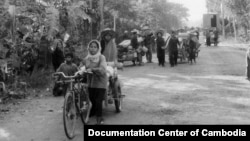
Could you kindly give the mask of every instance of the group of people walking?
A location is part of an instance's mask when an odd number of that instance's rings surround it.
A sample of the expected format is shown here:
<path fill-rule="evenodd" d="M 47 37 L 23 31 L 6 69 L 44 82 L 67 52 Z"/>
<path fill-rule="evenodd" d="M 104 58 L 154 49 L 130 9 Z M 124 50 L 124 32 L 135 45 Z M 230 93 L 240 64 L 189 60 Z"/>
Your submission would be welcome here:
<path fill-rule="evenodd" d="M 179 51 L 179 47 L 180 48 L 184 45 L 185 47 L 189 47 L 187 49 L 188 54 L 189 54 L 187 59 L 190 60 L 194 60 L 195 62 L 195 53 L 196 43 L 193 42 L 191 38 L 187 38 L 187 42 L 183 43 L 179 41 L 178 35 L 178 31 L 172 31 L 171 34 L 166 33 L 165 34 L 163 30 L 157 30 L 154 35 L 151 31 L 151 33 L 145 34 L 144 35 L 138 34 L 138 30 L 132 30 L 131 32 L 132 34 L 131 39 L 129 38 L 128 33 L 129 32 L 125 31 L 124 35 L 121 36 L 123 40 L 127 40 L 131 40 L 131 45 L 134 50 L 136 50 L 138 59 L 139 65 L 143 65 L 142 59 L 144 55 L 146 56 L 147 62 L 148 63 L 152 63 L 152 54 L 155 49 L 156 52 L 158 61 L 158 65 L 164 67 L 166 64 L 166 53 L 168 53 L 169 61 L 170 66 L 173 67 L 178 65 Z M 146 53 L 142 52 L 141 54 L 141 50 L 143 47 L 146 48 Z M 141 37 L 143 41 L 139 41 L 140 39 Z M 168 36 L 165 35 L 170 35 Z M 195 37 L 197 36 L 196 34 Z"/>
<path fill-rule="evenodd" d="M 131 44 L 132 48 L 136 51 L 136 55 L 138 59 L 137 60 L 140 66 L 143 65 L 143 56 L 147 56 L 146 57 L 148 63 L 152 63 L 152 55 L 153 49 L 154 43 L 155 45 L 153 33 L 148 34 L 144 35 L 139 34 L 139 31 L 135 29 L 131 31 L 132 35 L 131 40 Z M 134 60 L 134 66 L 136 62 Z M 146 49 L 148 51 L 145 51 L 145 47 Z"/>
<path fill-rule="evenodd" d="M 172 34 L 169 40 L 169 42 L 166 46 L 168 47 L 169 57 L 169 62 L 171 66 L 172 67 L 177 66 L 178 54 L 178 46 L 180 46 L 180 43 L 177 37 L 176 36 L 176 32 L 172 31 Z"/>
<path fill-rule="evenodd" d="M 162 32 L 157 32 L 157 37 L 156 41 L 157 49 L 157 54 L 158 62 L 159 66 L 165 66 L 165 52 L 168 52 L 169 62 L 170 66 L 173 67 L 178 65 L 178 62 L 179 54 L 186 55 L 186 54 L 182 52 L 187 52 L 187 56 L 186 56 L 189 62 L 195 61 L 196 55 L 195 57 L 196 47 L 196 43 L 191 39 L 191 35 L 189 35 L 185 42 L 181 42 L 177 36 L 178 33 L 176 31 L 172 31 L 171 34 L 165 41 L 163 37 L 161 37 L 165 34 Z M 183 48 L 184 49 L 179 49 L 179 48 Z"/>

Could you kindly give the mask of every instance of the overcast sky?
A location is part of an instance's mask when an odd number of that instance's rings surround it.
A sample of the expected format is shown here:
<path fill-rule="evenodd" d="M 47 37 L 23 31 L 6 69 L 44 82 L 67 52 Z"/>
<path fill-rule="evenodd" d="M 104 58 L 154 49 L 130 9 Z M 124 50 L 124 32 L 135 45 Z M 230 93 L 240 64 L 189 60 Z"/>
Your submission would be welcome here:
<path fill-rule="evenodd" d="M 203 18 L 203 13 L 204 15 L 207 11 L 206 6 L 206 0 L 168 0 L 171 2 L 181 3 L 182 4 L 189 9 L 189 16 L 190 14 L 189 20 L 187 24 L 189 26 L 201 26 Z"/>

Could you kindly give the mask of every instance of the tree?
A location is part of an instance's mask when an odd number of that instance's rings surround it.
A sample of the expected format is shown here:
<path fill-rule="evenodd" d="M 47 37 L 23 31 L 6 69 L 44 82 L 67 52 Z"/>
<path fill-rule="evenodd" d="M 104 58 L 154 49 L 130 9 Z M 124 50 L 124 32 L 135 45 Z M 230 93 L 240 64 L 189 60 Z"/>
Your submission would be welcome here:
<path fill-rule="evenodd" d="M 93 9 L 89 9 L 88 5 L 85 1 L 75 0 L 12 0 L 4 0 L 6 1 L 1 1 L 0 6 L 1 10 L 0 15 L 0 19 L 2 19 L 0 25 L 1 28 L 0 37 L 5 38 L 11 38 L 13 43 L 15 44 L 15 37 L 17 30 L 25 29 L 28 32 L 24 32 L 24 38 L 29 37 L 34 38 L 33 33 L 40 37 L 34 43 L 42 53 L 39 54 L 40 58 L 45 60 L 49 60 L 48 55 L 50 50 L 42 49 L 40 45 L 40 40 L 43 35 L 45 35 L 49 38 L 49 42 L 54 36 L 54 31 L 56 30 L 62 33 L 68 32 L 71 36 L 71 40 L 75 43 L 84 42 L 86 45 L 90 40 L 89 36 L 90 29 L 89 24 L 92 20 L 98 23 L 98 20 L 92 17 L 97 17 L 98 13 Z M 52 63 L 48 61 L 39 61 L 44 62 L 48 63 L 43 65 L 46 66 Z M 24 18 L 32 21 L 29 23 L 25 22 L 28 20 L 19 20 Z M 21 46 L 17 46 L 16 51 Z M 44 55 L 42 58 L 42 54 Z"/>
<path fill-rule="evenodd" d="M 234 14 L 237 19 L 238 23 L 244 28 L 244 34 L 247 35 L 247 30 L 248 30 L 250 25 L 248 24 L 250 24 L 249 19 L 250 21 L 250 0 L 228 0 L 226 4 L 230 8 L 232 13 Z"/>
<path fill-rule="evenodd" d="M 250 0 L 207 0 L 207 7 L 209 12 L 216 12 L 221 13 L 222 11 L 220 7 L 219 8 L 220 3 L 224 5 L 223 12 L 224 15 L 230 20 L 229 24 L 232 23 L 234 31 L 235 37 L 236 39 L 237 29 L 240 29 L 236 27 L 242 27 L 244 30 L 244 35 L 247 36 L 247 30 L 248 30 L 250 26 L 250 21 L 249 23 L 250 17 Z"/>
<path fill-rule="evenodd" d="M 153 30 L 157 30 L 162 28 L 170 30 L 171 29 L 180 28 L 182 25 L 183 21 L 187 20 L 188 14 L 188 9 L 179 4 L 169 2 L 165 0 L 146 0 L 148 1 L 132 0 L 129 1 L 125 0 L 106 0 L 105 3 L 105 22 L 106 26 L 112 27 L 113 23 L 113 13 L 117 12 L 119 16 L 117 24 L 119 24 L 118 29 L 117 29 L 120 33 L 125 30 L 129 30 L 133 28 L 140 28 L 144 25 L 150 25 L 150 26 Z"/>

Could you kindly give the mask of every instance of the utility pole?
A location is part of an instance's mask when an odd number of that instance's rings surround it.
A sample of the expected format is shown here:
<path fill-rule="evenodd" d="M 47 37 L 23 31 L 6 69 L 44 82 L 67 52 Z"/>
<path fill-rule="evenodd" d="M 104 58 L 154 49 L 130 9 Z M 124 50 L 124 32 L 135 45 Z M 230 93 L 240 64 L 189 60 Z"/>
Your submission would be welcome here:
<path fill-rule="evenodd" d="M 102 31 L 104 28 L 104 0 L 100 0 L 100 5 L 101 17 L 100 30 Z"/>
<path fill-rule="evenodd" d="M 118 12 L 114 12 L 113 14 L 114 18 L 114 25 L 113 30 L 116 31 L 116 19 L 118 16 Z"/>
<path fill-rule="evenodd" d="M 234 31 L 235 41 L 237 41 L 237 33 L 236 24 L 236 20 L 234 16 L 233 19 L 233 25 Z"/>
<path fill-rule="evenodd" d="M 116 31 L 116 15 L 114 15 L 114 29 L 112 30 Z"/>
<path fill-rule="evenodd" d="M 224 13 L 224 0 L 221 0 L 221 11 L 222 25 L 222 30 L 223 38 L 225 38 L 225 26 Z"/>
<path fill-rule="evenodd" d="M 90 31 L 91 41 L 93 37 L 93 23 L 91 19 L 90 27 Z M 90 4 L 90 9 L 92 12 L 93 7 L 92 0 L 89 0 Z"/>

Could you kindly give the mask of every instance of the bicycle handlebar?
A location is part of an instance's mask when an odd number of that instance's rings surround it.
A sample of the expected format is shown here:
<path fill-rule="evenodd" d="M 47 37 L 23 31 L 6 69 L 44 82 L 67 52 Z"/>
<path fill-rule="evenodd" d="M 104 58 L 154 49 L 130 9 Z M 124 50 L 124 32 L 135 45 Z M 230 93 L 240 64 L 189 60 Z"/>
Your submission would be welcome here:
<path fill-rule="evenodd" d="M 52 77 L 55 77 L 60 75 L 64 77 L 62 78 L 69 79 L 73 79 L 82 74 L 79 73 L 93 74 L 93 72 L 89 72 L 85 71 L 81 72 L 77 71 L 79 72 L 76 72 L 74 76 L 67 76 L 62 72 L 57 72 L 53 74 L 52 73 Z"/>

